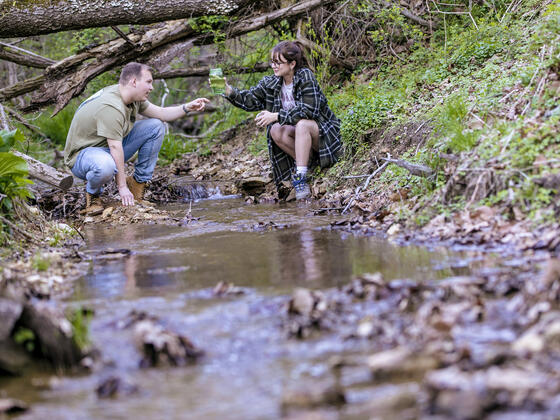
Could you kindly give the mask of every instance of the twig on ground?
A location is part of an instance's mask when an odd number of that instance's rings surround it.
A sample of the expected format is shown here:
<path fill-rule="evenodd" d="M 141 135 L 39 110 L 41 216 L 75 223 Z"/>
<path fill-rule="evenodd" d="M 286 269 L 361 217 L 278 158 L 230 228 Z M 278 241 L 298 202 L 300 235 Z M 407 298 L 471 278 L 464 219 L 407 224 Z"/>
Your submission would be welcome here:
<path fill-rule="evenodd" d="M 373 173 L 369 175 L 364 185 L 360 186 L 357 187 L 354 195 L 347 204 L 341 213 L 343 215 L 354 202 L 358 196 L 361 191 L 367 189 L 368 185 L 372 178 L 383 170 L 387 166 L 389 162 L 385 162 L 385 163 L 376 169 Z M 388 158 L 390 158 L 390 156 L 388 153 Z"/>
<path fill-rule="evenodd" d="M 383 158 L 381 159 L 389 163 L 392 163 L 409 171 L 413 175 L 423 177 L 428 177 L 433 175 L 433 170 L 427 166 L 423 165 L 415 164 L 399 159 Z"/>
<path fill-rule="evenodd" d="M 24 237 L 28 240 L 33 243 L 38 244 L 38 243 L 33 237 L 33 236 L 19 228 L 19 227 L 8 220 L 2 216 L 0 216 L 0 221 L 1 221 L 12 229 L 19 234 Z"/>

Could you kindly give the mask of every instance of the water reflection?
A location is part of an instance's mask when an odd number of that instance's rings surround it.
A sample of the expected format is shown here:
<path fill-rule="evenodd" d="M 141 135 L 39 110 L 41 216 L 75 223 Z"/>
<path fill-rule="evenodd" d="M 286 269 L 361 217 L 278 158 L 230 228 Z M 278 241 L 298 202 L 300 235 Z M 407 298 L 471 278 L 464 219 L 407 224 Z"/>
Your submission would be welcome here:
<path fill-rule="evenodd" d="M 93 255 L 109 247 L 132 249 L 133 255 L 115 260 L 94 259 L 93 270 L 85 279 L 81 291 L 98 296 L 133 296 L 153 294 L 153 288 L 160 295 L 212 287 L 221 281 L 232 282 L 239 286 L 265 289 L 269 292 L 282 293 L 296 286 L 315 288 L 338 286 L 345 284 L 355 275 L 367 272 L 381 271 L 387 279 L 408 278 L 423 280 L 428 277 L 439 278 L 457 274 L 451 264 L 442 264 L 454 255 L 445 249 L 433 252 L 417 247 L 400 247 L 375 237 L 359 237 L 316 226 L 327 221 L 301 214 L 298 209 L 281 209 L 276 213 L 269 208 L 247 207 L 230 208 L 231 200 L 222 209 L 226 216 L 222 215 L 216 202 L 207 212 L 218 220 L 187 227 L 150 225 L 146 226 L 132 225 L 111 229 L 93 229 L 87 233 Z M 254 229 L 255 222 L 267 223 L 275 218 L 291 221 L 289 228 L 263 231 Z M 443 269 L 434 270 L 435 263 Z"/>

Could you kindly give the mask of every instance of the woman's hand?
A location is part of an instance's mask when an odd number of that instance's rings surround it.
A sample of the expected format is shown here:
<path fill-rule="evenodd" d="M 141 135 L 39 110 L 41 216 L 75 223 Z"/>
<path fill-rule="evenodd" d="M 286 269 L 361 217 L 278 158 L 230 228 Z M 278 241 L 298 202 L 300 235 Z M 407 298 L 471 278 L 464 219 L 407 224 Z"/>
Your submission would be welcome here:
<path fill-rule="evenodd" d="M 198 98 L 186 104 L 186 107 L 188 111 L 201 111 L 205 109 L 206 104 L 210 102 L 207 98 Z"/>
<path fill-rule="evenodd" d="M 259 112 L 255 118 L 256 123 L 258 127 L 265 127 L 272 123 L 277 122 L 278 120 L 278 113 L 272 113 L 266 110 L 264 111 Z"/>
<path fill-rule="evenodd" d="M 229 97 L 232 92 L 232 88 L 227 82 L 227 78 L 224 77 L 225 87 L 225 95 Z"/>

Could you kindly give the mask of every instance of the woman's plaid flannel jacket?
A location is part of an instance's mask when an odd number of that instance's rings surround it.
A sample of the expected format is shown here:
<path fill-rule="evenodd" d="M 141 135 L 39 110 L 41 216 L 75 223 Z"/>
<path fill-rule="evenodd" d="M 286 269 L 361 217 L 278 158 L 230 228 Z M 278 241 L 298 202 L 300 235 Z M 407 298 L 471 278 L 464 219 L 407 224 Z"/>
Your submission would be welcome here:
<path fill-rule="evenodd" d="M 310 119 L 316 121 L 320 130 L 319 153 L 313 153 L 313 158 L 322 168 L 331 166 L 336 162 L 342 151 L 342 146 L 340 136 L 340 121 L 329 108 L 325 96 L 321 90 L 311 70 L 307 68 L 300 68 L 294 73 L 293 84 L 293 93 L 296 106 L 287 111 L 282 108 L 281 97 L 282 77 L 276 76 L 266 76 L 255 86 L 247 90 L 239 90 L 232 87 L 232 93 L 226 97 L 232 104 L 247 111 L 259 111 L 265 109 L 271 112 L 278 112 L 278 122 L 282 125 L 295 125 L 300 119 Z M 289 179 L 294 167 L 294 162 L 293 158 L 280 149 L 271 138 L 270 131 L 272 124 L 267 127 L 267 138 L 274 179 L 277 185 L 282 181 Z"/>

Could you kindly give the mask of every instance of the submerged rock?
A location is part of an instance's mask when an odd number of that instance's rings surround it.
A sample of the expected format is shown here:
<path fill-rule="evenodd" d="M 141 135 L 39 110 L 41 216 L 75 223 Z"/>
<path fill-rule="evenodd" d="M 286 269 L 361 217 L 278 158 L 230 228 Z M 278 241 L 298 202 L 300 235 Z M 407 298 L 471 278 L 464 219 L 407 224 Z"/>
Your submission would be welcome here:
<path fill-rule="evenodd" d="M 283 412 L 296 408 L 300 409 L 305 408 L 313 408 L 328 405 L 340 405 L 346 402 L 344 391 L 339 385 L 330 383 L 315 383 L 311 384 L 303 385 L 285 391 L 282 397 L 281 407 Z"/>
<path fill-rule="evenodd" d="M 23 310 L 23 304 L 19 302 L 6 298 L 0 297 L 0 318 L 2 321 L 0 324 L 0 341 L 3 341 L 9 338 L 11 334 L 15 324 L 20 317 Z"/>
<path fill-rule="evenodd" d="M 203 351 L 199 349 L 187 338 L 165 329 L 151 320 L 143 320 L 136 323 L 134 327 L 134 338 L 138 348 L 142 351 L 143 356 L 140 362 L 140 367 L 151 367 L 165 364 L 173 366 L 181 366 L 196 360 L 203 355 Z"/>
<path fill-rule="evenodd" d="M 410 349 L 402 347 L 398 347 L 393 349 L 377 353 L 369 357 L 367 361 L 368 366 L 375 379 L 382 380 L 409 379 L 413 379 L 427 371 L 435 369 L 439 367 L 439 362 L 435 357 L 427 355 L 415 353 Z"/>
<path fill-rule="evenodd" d="M 0 415 L 21 413 L 27 411 L 29 408 L 25 403 L 19 400 L 10 398 L 0 398 Z"/>
<path fill-rule="evenodd" d="M 131 384 L 119 377 L 112 375 L 100 382 L 96 388 L 96 393 L 99 398 L 113 398 L 119 396 L 125 395 L 130 395 L 138 392 L 138 386 Z"/>

